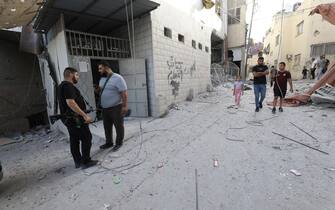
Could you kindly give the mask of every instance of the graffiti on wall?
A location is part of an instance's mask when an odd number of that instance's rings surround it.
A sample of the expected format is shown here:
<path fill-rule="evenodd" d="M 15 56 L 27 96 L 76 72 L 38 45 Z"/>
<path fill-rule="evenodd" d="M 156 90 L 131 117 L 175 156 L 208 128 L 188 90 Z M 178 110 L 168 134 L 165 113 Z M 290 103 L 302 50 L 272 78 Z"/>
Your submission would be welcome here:
<path fill-rule="evenodd" d="M 182 83 L 183 79 L 186 75 L 190 75 L 190 77 L 193 77 L 193 75 L 196 70 L 196 64 L 195 60 L 194 62 L 189 68 L 184 66 L 184 64 L 182 61 L 178 61 L 174 56 L 171 56 L 169 60 L 167 60 L 167 64 L 169 72 L 168 77 L 168 83 L 172 88 L 172 95 L 176 97 L 177 96 L 179 92 L 180 84 Z"/>

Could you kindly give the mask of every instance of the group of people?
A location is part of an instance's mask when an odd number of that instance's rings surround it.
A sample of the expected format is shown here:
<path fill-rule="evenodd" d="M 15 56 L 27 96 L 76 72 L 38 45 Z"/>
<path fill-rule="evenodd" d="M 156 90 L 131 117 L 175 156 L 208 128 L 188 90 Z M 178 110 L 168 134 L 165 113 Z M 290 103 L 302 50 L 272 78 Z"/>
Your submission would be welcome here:
<path fill-rule="evenodd" d="M 92 143 L 92 136 L 88 124 L 94 121 L 89 115 L 86 106 L 88 104 L 80 92 L 75 86 L 78 82 L 79 78 L 79 74 L 76 69 L 69 67 L 64 70 L 64 81 L 59 85 L 58 90 L 59 105 L 63 123 L 67 128 L 70 138 L 70 147 L 76 168 L 80 168 L 85 169 L 95 165 L 99 162 L 96 160 L 92 160 L 90 154 Z M 126 83 L 122 76 L 113 72 L 111 68 L 107 62 L 100 62 L 98 65 L 98 70 L 101 76 L 99 84 L 95 91 L 97 92 L 100 97 L 98 108 L 102 109 L 102 115 L 106 140 L 105 144 L 101 145 L 99 149 L 105 149 L 112 148 L 113 151 L 117 151 L 123 144 L 124 132 L 124 117 L 128 110 L 128 96 Z M 116 130 L 116 141 L 114 147 L 112 131 L 114 126 Z M 81 152 L 80 149 L 80 142 L 81 144 Z"/>
<path fill-rule="evenodd" d="M 285 98 L 287 91 L 287 82 L 290 86 L 290 92 L 293 92 L 293 86 L 290 72 L 286 70 L 286 66 L 285 62 L 279 63 L 279 70 L 272 68 L 270 73 L 268 68 L 264 63 L 264 57 L 258 57 L 258 64 L 252 68 L 254 79 L 253 81 L 254 85 L 255 104 L 256 108 L 255 107 L 255 112 L 259 112 L 263 107 L 263 102 L 265 98 L 266 94 L 266 87 L 267 81 L 266 77 L 270 74 L 271 81 L 270 83 L 273 87 L 274 97 L 273 104 L 272 113 L 276 113 L 276 109 L 278 98 L 280 99 L 279 108 L 279 112 L 283 112 L 283 99 Z M 234 87 L 233 94 L 235 97 L 235 105 L 238 106 L 240 105 L 240 98 L 243 93 L 243 83 L 239 75 L 234 83 Z"/>
<path fill-rule="evenodd" d="M 304 66 L 302 71 L 303 79 L 307 79 L 308 78 L 308 74 L 310 74 L 310 76 L 309 78 L 313 80 L 316 78 L 317 78 L 318 80 L 327 72 L 330 62 L 329 60 L 325 58 L 325 55 L 321 55 L 320 58 L 314 59 L 316 58 L 312 58 L 311 62 L 310 60 L 311 65 L 309 71 L 306 66 Z M 317 77 L 316 77 L 316 73 L 317 73 Z"/>

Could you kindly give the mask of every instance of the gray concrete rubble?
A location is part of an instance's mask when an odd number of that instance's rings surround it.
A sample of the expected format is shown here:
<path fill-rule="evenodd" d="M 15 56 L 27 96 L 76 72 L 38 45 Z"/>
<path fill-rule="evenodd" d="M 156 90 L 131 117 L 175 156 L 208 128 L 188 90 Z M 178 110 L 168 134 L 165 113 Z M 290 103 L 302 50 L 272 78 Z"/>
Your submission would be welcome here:
<path fill-rule="evenodd" d="M 312 105 L 284 108 L 284 112 L 273 115 L 270 107 L 266 106 L 258 114 L 254 112 L 254 101 L 253 90 L 245 91 L 240 108 L 235 108 L 231 89 L 228 85 L 196 97 L 190 102 L 175 104 L 164 118 L 133 118 L 125 120 L 126 134 L 124 146 L 117 152 L 99 150 L 99 145 L 103 143 L 104 135 L 101 122 L 91 127 L 94 135 L 92 151 L 93 157 L 101 162 L 98 166 L 84 170 L 75 170 L 66 138 L 57 132 L 52 132 L 44 136 L 33 134 L 27 143 L 21 142 L 0 147 L 0 158 L 4 171 L 4 177 L 0 184 L 0 209 L 88 209 L 118 209 L 122 210 L 147 209 L 195 209 L 198 203 L 199 209 L 258 210 L 306 209 L 313 210 L 333 210 L 335 205 L 335 188 L 334 184 L 335 174 L 335 130 L 334 125 L 335 113 L 333 107 Z M 306 83 L 295 83 L 298 90 L 306 86 Z M 267 100 L 272 100 L 272 91 L 269 90 Z M 283 138 L 273 133 L 278 133 L 288 138 Z M 294 139 L 299 144 L 287 139 Z"/>

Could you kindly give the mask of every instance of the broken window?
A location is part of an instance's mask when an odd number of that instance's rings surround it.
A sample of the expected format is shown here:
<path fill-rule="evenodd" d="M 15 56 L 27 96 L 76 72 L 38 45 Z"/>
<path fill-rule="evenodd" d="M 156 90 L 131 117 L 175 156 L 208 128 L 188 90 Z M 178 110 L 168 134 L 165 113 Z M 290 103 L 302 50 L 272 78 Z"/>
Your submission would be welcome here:
<path fill-rule="evenodd" d="M 196 48 L 196 41 L 194 40 L 192 40 L 192 46 L 195 50 Z"/>
<path fill-rule="evenodd" d="M 172 30 L 166 27 L 164 27 L 164 35 L 165 37 L 172 38 Z"/>
<path fill-rule="evenodd" d="M 184 36 L 180 34 L 178 34 L 178 38 L 179 42 L 185 43 L 184 42 Z"/>
<path fill-rule="evenodd" d="M 300 22 L 297 26 L 297 36 L 298 36 L 303 33 L 303 31 L 304 21 Z"/>
<path fill-rule="evenodd" d="M 201 51 L 202 49 L 202 44 L 200 43 L 198 43 L 198 47 Z"/>
<path fill-rule="evenodd" d="M 300 65 L 301 59 L 301 54 L 297 54 L 299 55 L 295 55 L 295 65 Z"/>

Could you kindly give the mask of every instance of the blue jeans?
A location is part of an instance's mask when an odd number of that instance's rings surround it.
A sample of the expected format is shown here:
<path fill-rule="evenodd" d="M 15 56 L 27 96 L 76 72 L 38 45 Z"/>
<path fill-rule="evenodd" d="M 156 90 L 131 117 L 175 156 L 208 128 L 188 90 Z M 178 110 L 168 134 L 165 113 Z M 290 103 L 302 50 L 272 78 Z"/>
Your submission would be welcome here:
<path fill-rule="evenodd" d="M 266 91 L 266 84 L 254 84 L 254 90 L 255 98 L 255 102 L 256 108 L 259 108 L 259 105 L 262 104 L 264 99 L 265 99 Z"/>

